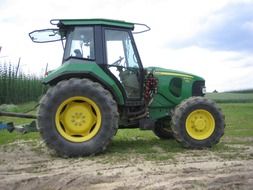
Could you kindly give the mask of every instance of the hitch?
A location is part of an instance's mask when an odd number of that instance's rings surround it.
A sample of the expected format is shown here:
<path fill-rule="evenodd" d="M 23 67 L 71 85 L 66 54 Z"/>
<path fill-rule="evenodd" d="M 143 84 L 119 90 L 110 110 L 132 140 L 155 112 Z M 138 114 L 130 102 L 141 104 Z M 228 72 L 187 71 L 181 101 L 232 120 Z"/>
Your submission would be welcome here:
<path fill-rule="evenodd" d="M 14 117 L 23 118 L 33 119 L 37 119 L 37 116 L 35 115 L 26 114 L 22 113 L 6 112 L 0 111 L 0 116 Z"/>

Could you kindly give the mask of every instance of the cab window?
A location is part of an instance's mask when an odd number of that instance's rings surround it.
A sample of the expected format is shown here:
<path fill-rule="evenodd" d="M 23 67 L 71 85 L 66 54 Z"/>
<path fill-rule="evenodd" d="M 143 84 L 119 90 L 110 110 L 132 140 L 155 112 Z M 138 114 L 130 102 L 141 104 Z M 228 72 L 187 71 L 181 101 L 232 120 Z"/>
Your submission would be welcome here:
<path fill-rule="evenodd" d="M 128 98 L 140 98 L 141 89 L 140 86 L 140 80 L 139 78 L 140 74 L 140 70 L 139 63 L 136 56 L 131 38 L 128 32 L 119 30 L 111 30 L 107 29 L 105 32 L 106 49 L 107 65 L 112 74 L 117 78 L 122 85 Z"/>
<path fill-rule="evenodd" d="M 94 46 L 94 41 L 93 28 L 91 27 L 77 27 L 72 31 L 70 32 L 67 38 L 67 42 L 66 49 L 64 57 L 64 59 L 66 59 L 70 57 L 80 58 L 93 60 L 95 59 Z"/>

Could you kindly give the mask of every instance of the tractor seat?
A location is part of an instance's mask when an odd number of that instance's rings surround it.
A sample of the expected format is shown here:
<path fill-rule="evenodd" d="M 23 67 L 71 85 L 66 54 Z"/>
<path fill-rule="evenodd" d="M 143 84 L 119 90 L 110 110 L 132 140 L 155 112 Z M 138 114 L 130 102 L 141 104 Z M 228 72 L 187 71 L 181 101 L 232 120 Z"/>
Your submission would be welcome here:
<path fill-rule="evenodd" d="M 81 51 L 79 49 L 75 49 L 74 51 L 75 55 L 75 57 L 82 58 L 83 57 Z"/>

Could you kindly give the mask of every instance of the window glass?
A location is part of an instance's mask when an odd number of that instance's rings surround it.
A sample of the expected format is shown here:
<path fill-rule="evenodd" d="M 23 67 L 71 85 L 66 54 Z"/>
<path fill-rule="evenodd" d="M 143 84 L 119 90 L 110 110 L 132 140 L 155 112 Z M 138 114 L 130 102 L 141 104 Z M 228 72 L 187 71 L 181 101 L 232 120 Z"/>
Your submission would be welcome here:
<path fill-rule="evenodd" d="M 77 27 L 70 33 L 69 38 L 67 50 L 67 54 L 65 54 L 65 58 L 72 57 L 82 58 L 87 59 L 95 59 L 94 46 L 93 28 L 91 27 Z"/>
<path fill-rule="evenodd" d="M 130 98 L 139 98 L 140 96 L 140 84 L 138 76 L 139 76 L 139 65 L 137 60 L 136 57 L 130 36 L 129 36 L 128 32 L 124 31 L 110 30 L 106 30 L 105 33 L 106 47 L 106 51 L 107 61 L 108 67 L 111 72 L 117 78 L 124 88 L 127 96 Z"/>
<path fill-rule="evenodd" d="M 30 33 L 29 34 L 29 35 L 33 42 L 40 43 L 48 42 L 52 42 L 62 40 L 65 38 L 64 33 L 62 32 L 58 29 L 46 29 L 42 30 L 37 30 Z"/>
<path fill-rule="evenodd" d="M 129 34 L 125 31 L 107 30 L 106 29 L 105 36 L 106 40 L 107 56 L 107 63 L 110 65 L 120 65 L 124 67 L 138 68 L 140 66 L 139 65 L 136 58 Z"/>

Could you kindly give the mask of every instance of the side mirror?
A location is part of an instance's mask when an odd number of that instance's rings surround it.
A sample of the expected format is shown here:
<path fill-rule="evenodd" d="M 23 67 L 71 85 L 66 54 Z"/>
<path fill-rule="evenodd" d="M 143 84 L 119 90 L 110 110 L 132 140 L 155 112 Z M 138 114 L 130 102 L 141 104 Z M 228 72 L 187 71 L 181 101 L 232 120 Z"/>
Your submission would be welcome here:
<path fill-rule="evenodd" d="M 36 30 L 32 32 L 29 33 L 29 35 L 32 41 L 36 43 L 42 43 L 58 41 L 63 39 L 63 37 L 60 32 L 59 29 L 44 29 L 42 30 Z"/>

